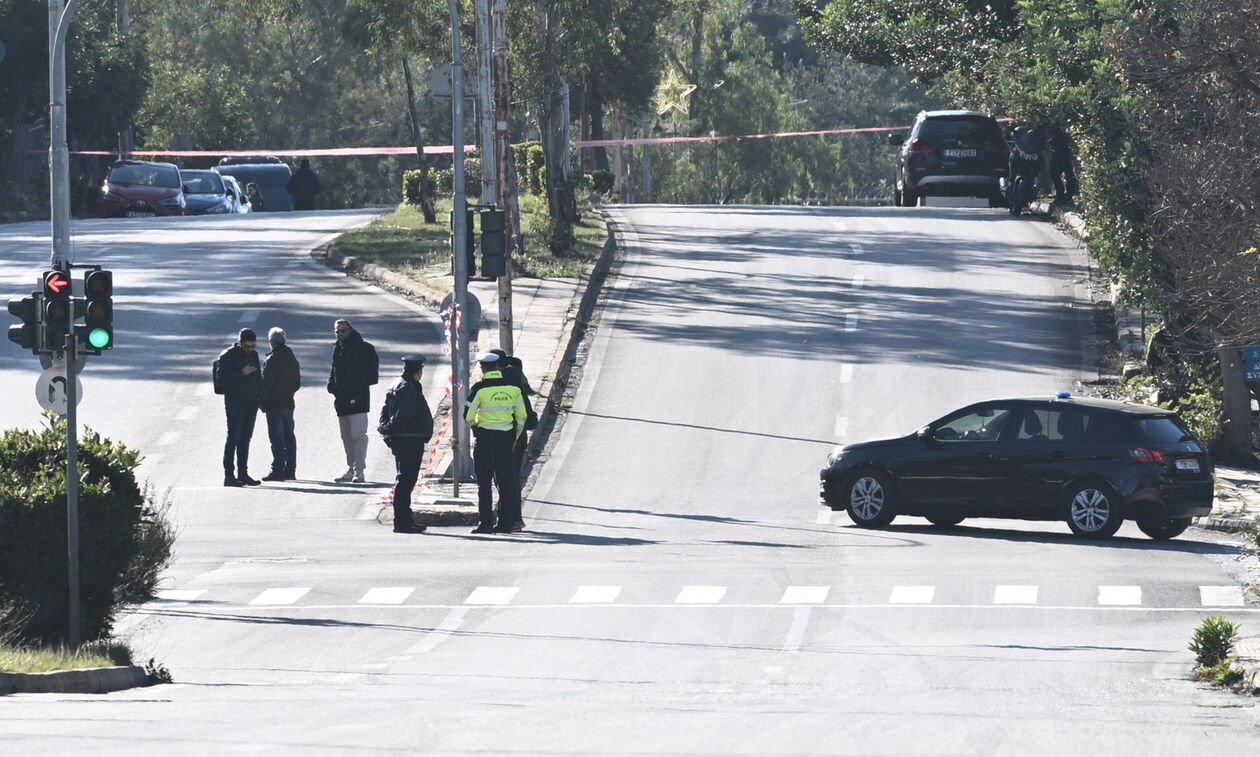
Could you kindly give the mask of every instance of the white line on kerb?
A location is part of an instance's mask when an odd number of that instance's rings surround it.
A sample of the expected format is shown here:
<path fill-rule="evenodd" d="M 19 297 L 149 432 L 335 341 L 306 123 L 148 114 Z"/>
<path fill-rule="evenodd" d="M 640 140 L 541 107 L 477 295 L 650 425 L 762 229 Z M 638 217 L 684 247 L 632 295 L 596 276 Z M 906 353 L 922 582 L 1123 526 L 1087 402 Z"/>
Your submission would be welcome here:
<path fill-rule="evenodd" d="M 845 332 L 853 332 L 857 330 L 858 316 L 856 313 L 850 313 L 846 315 L 845 324 Z"/>

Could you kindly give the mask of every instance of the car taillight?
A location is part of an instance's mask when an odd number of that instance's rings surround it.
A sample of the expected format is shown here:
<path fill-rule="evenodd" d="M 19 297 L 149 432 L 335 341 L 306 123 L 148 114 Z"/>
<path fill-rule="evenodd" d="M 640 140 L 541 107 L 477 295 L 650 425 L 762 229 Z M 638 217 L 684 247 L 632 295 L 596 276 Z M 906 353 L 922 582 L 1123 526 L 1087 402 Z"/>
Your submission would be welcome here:
<path fill-rule="evenodd" d="M 925 154 L 935 152 L 935 146 L 930 143 L 926 142 L 919 138 L 915 138 L 910 141 L 908 147 L 908 152 L 914 154 Z"/>
<path fill-rule="evenodd" d="M 1156 463 L 1163 463 L 1167 462 L 1167 457 L 1164 453 L 1146 448 L 1139 447 L 1130 449 L 1129 453 L 1132 458 L 1139 462 Z"/>

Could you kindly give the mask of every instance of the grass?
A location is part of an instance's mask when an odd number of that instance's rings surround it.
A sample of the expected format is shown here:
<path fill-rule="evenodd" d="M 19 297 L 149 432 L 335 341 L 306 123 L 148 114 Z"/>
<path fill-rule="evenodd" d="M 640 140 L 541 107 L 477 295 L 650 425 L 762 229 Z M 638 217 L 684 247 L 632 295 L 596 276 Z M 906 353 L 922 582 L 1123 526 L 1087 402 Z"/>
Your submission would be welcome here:
<path fill-rule="evenodd" d="M 0 645 L 0 672 L 25 673 L 40 673 L 63 670 L 118 666 L 132 664 L 131 650 L 118 642 L 87 643 L 75 653 L 64 647 L 38 648 Z"/>
<path fill-rule="evenodd" d="M 420 209 L 405 204 L 369 225 L 340 236 L 336 246 L 342 253 L 368 263 L 373 263 L 420 281 L 450 274 L 449 219 L 452 203 L 448 197 L 437 202 L 438 223 L 426 224 Z M 582 209 L 582 220 L 574 229 L 576 243 L 573 250 L 563 256 L 556 256 L 547 245 L 548 218 L 545 198 L 525 194 L 520 199 L 525 250 L 513 253 L 514 278 L 573 278 L 579 276 L 588 264 L 598 256 L 604 237 L 604 226 L 598 214 L 588 205 Z"/>

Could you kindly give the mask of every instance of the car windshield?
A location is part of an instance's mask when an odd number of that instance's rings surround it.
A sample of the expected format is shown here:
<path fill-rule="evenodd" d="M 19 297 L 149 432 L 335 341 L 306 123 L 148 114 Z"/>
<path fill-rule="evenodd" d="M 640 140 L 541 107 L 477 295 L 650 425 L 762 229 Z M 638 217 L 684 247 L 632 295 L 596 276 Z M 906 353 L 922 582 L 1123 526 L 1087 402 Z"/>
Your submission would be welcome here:
<path fill-rule="evenodd" d="M 1001 131 L 996 122 L 988 118 L 966 117 L 946 117 L 944 118 L 928 118 L 923 121 L 916 136 L 928 142 L 957 141 L 970 143 L 995 142 L 1003 142 Z"/>
<path fill-rule="evenodd" d="M 219 176 L 211 171 L 204 173 L 181 173 L 186 192 L 196 194 L 224 194 L 225 190 Z"/>
<path fill-rule="evenodd" d="M 172 167 L 153 165 L 136 165 L 128 164 L 114 167 L 109 173 L 108 181 L 113 184 L 125 184 L 160 187 L 165 188 L 180 188 L 180 176 L 178 170 Z"/>
<path fill-rule="evenodd" d="M 937 440 L 946 441 L 994 441 L 998 439 L 1010 415 L 1010 408 L 986 406 L 944 419 L 935 428 L 934 435 Z"/>
<path fill-rule="evenodd" d="M 1150 442 L 1157 444 L 1177 444 L 1194 440 L 1193 436 L 1177 418 L 1170 416 L 1146 418 L 1138 419 L 1138 425 L 1144 438 Z"/>

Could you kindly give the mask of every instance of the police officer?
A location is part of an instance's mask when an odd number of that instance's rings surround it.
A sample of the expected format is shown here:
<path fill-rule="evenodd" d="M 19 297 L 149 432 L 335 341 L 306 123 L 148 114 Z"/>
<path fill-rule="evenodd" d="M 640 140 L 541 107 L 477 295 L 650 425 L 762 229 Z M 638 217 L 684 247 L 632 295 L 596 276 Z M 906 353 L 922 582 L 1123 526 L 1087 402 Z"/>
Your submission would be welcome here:
<path fill-rule="evenodd" d="M 525 403 L 520 388 L 500 371 L 500 355 L 488 351 L 478 358 L 482 372 L 482 380 L 471 387 L 464 417 L 472 428 L 475 440 L 473 457 L 478 487 L 479 522 L 473 533 L 509 533 L 516 530 L 521 518 L 519 470 L 515 464 L 514 448 L 517 438 L 523 433 L 526 419 Z M 497 487 L 499 496 L 499 518 L 496 526 L 493 502 L 492 480 Z"/>
<path fill-rule="evenodd" d="M 397 473 L 393 499 L 395 533 L 424 533 L 426 527 L 415 523 L 410 506 L 411 494 L 417 482 L 425 448 L 433 432 L 433 419 L 420 382 L 425 359 L 422 355 L 404 357 L 402 378 L 388 393 L 379 419 L 378 430 L 394 455 Z"/>

